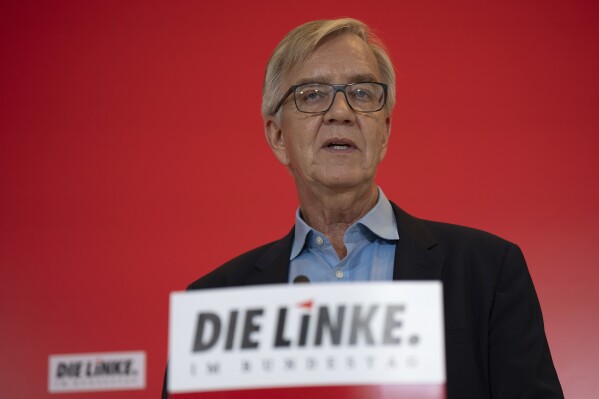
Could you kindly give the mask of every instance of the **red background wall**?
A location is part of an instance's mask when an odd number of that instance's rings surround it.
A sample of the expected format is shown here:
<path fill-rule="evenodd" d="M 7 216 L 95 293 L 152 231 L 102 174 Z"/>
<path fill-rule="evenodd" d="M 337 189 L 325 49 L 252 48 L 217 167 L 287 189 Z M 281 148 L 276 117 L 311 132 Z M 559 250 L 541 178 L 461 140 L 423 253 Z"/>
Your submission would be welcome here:
<path fill-rule="evenodd" d="M 47 398 L 47 359 L 49 354 L 142 349 L 148 353 L 148 382 L 146 391 L 70 394 L 68 398 L 137 398 L 158 397 L 166 358 L 168 295 L 242 251 L 284 235 L 291 226 L 297 204 L 291 179 L 270 153 L 263 136 L 259 107 L 264 66 L 275 45 L 287 31 L 306 20 L 344 16 L 358 17 L 376 28 L 388 45 L 398 73 L 398 103 L 394 114 L 391 147 L 377 180 L 388 196 L 414 215 L 486 229 L 522 245 L 543 306 L 548 337 L 567 397 L 587 398 L 599 391 L 596 375 L 599 354 L 597 306 L 599 199 L 597 147 L 599 119 L 599 3 L 592 1 L 439 2 L 309 1 L 295 2 L 138 2 L 102 1 L 2 2 L 0 8 L 0 285 L 0 384 L 3 398 Z"/>

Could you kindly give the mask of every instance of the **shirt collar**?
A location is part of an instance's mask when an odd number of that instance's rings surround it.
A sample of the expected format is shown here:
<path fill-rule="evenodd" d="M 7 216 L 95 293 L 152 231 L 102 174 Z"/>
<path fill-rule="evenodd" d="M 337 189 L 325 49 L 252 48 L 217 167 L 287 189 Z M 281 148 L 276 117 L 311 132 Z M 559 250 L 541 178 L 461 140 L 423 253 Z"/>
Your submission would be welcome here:
<path fill-rule="evenodd" d="M 397 225 L 391 204 L 384 194 L 378 186 L 378 200 L 374 207 L 354 224 L 361 224 L 373 233 L 379 237 L 386 240 L 398 240 L 399 237 L 397 229 Z M 290 261 L 300 254 L 305 245 L 307 238 L 310 233 L 315 232 L 300 216 L 300 209 L 298 208 L 296 212 L 295 233 L 290 256 Z"/>

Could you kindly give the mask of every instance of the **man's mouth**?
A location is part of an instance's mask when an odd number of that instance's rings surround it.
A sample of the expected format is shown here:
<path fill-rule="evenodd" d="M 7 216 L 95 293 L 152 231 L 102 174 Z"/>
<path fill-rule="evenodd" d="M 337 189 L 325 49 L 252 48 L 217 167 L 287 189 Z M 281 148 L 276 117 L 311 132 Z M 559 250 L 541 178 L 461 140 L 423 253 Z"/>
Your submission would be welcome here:
<path fill-rule="evenodd" d="M 332 143 L 328 145 L 328 147 L 336 150 L 340 150 L 349 149 L 350 147 L 350 145 L 346 144 L 342 144 Z"/>
<path fill-rule="evenodd" d="M 325 148 L 338 151 L 349 150 L 355 147 L 351 141 L 350 140 L 342 139 L 332 139 L 325 142 Z"/>

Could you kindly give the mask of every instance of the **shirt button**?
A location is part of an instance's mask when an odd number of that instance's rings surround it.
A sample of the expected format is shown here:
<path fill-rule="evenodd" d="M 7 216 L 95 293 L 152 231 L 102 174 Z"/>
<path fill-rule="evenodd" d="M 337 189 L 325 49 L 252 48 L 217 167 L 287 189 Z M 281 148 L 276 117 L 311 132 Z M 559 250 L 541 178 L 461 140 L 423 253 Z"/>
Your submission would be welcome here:
<path fill-rule="evenodd" d="M 321 246 L 324 242 L 324 240 L 321 236 L 317 236 L 315 242 L 316 240 L 317 245 Z"/>
<path fill-rule="evenodd" d="M 340 279 L 344 277 L 344 275 L 343 271 L 339 270 L 336 270 L 335 276 L 339 279 Z"/>

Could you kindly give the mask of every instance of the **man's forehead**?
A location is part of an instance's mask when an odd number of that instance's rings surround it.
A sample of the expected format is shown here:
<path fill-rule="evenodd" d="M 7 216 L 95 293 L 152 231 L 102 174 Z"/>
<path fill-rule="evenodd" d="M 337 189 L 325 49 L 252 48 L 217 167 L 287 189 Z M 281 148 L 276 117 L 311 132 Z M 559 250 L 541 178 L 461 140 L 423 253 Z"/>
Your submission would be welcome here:
<path fill-rule="evenodd" d="M 370 47 L 358 36 L 351 34 L 344 34 L 328 40 L 319 46 L 300 63 L 291 69 L 287 75 L 289 84 L 299 84 L 312 82 L 331 83 L 346 83 L 372 81 L 380 81 L 380 74 L 376 58 Z"/>

